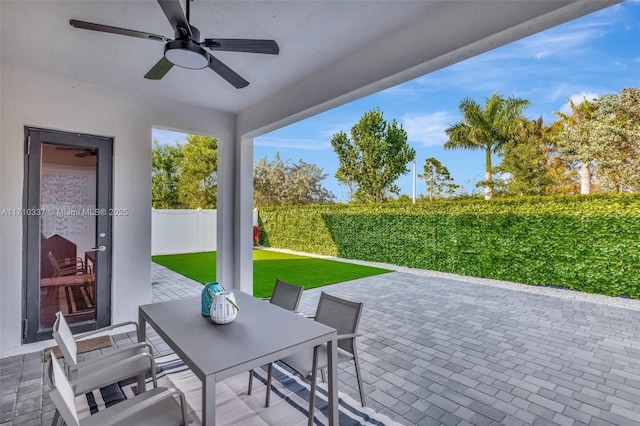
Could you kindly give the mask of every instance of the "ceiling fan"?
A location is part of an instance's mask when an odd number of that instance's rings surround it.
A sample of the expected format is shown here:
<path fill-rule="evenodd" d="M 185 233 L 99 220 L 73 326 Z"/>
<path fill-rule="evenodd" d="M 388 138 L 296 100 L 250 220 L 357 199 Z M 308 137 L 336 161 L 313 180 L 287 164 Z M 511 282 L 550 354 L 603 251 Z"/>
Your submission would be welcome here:
<path fill-rule="evenodd" d="M 178 0 L 157 0 L 168 20 L 174 29 L 174 40 L 160 35 L 71 19 L 70 23 L 73 27 L 77 28 L 142 38 L 158 41 L 165 42 L 164 55 L 147 73 L 144 78 L 154 80 L 162 79 L 174 65 L 189 69 L 202 69 L 208 67 L 238 89 L 248 86 L 249 82 L 204 49 L 205 47 L 213 51 L 226 51 L 269 54 L 278 55 L 280 46 L 273 40 L 207 38 L 200 42 L 200 33 L 198 29 L 190 24 L 190 4 L 192 0 L 186 0 L 186 17 Z"/>

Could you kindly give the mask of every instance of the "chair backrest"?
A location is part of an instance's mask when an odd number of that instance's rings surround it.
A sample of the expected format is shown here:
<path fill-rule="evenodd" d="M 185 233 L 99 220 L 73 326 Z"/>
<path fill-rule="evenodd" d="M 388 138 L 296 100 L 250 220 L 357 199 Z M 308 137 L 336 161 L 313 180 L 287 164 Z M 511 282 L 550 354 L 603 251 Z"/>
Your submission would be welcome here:
<path fill-rule="evenodd" d="M 363 304 L 339 298 L 322 292 L 320 298 L 316 312 L 315 320 L 336 329 L 338 335 L 345 334 L 353 334 L 357 333 L 363 306 Z M 355 352 L 354 346 L 355 338 L 351 339 L 345 339 L 338 342 L 339 347 L 352 354 Z"/>
<path fill-rule="evenodd" d="M 53 402 L 64 421 L 66 425 L 73 426 L 79 426 L 79 421 L 75 407 L 75 397 L 74 392 L 69 382 L 55 356 L 50 350 L 45 370 L 45 375 L 50 389 L 49 394 Z"/>
<path fill-rule="evenodd" d="M 53 275 L 51 276 L 56 277 L 61 276 L 61 271 L 57 261 L 55 257 L 50 250 L 48 253 L 48 257 L 52 266 L 53 270 Z"/>
<path fill-rule="evenodd" d="M 303 287 L 287 283 L 277 278 L 270 301 L 272 303 L 285 309 L 292 311 L 297 311 L 301 298 L 303 290 Z"/>
<path fill-rule="evenodd" d="M 62 312 L 58 311 L 56 314 L 56 319 L 53 325 L 53 336 L 60 349 L 64 356 L 66 362 L 70 365 L 77 365 L 77 347 L 76 342 Z"/>

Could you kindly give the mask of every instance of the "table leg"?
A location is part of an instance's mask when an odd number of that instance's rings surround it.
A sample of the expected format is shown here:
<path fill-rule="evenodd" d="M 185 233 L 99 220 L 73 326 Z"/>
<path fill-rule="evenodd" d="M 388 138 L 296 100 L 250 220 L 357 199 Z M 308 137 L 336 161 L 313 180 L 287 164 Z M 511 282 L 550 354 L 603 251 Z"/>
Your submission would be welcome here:
<path fill-rule="evenodd" d="M 216 397 L 216 375 L 211 375 L 206 377 L 203 383 L 202 396 L 202 426 L 215 426 L 216 412 L 216 405 L 215 401 Z"/>
<path fill-rule="evenodd" d="M 146 338 L 146 321 L 139 311 L 138 326 L 138 342 L 145 342 Z M 146 391 L 146 384 L 144 374 L 140 374 L 137 378 L 137 382 L 138 394 Z"/>
<path fill-rule="evenodd" d="M 312 369 L 310 379 L 310 394 L 308 414 L 308 426 L 313 426 L 313 423 L 315 412 L 314 408 L 316 388 L 317 374 L 317 358 L 318 346 L 315 346 L 313 350 Z"/>
<path fill-rule="evenodd" d="M 339 416 L 338 397 L 337 374 L 337 339 L 335 335 L 332 339 L 327 342 L 328 356 L 328 381 L 329 425 L 333 425 L 338 426 L 339 424 L 338 420 Z"/>

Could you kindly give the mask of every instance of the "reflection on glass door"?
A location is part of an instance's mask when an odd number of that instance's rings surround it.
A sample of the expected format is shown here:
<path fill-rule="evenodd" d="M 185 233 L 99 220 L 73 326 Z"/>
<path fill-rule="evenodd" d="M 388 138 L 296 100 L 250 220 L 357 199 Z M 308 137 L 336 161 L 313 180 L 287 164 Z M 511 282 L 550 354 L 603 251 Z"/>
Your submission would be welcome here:
<path fill-rule="evenodd" d="M 96 149 L 81 148 L 41 143 L 41 175 L 40 186 L 41 208 L 44 212 L 40 217 L 41 240 L 40 245 L 41 266 L 40 281 L 40 328 L 47 328 L 52 326 L 55 319 L 55 313 L 61 311 L 69 323 L 91 320 L 95 320 L 95 275 L 96 265 L 94 251 L 96 228 L 96 215 L 92 214 L 96 211 Z"/>
<path fill-rule="evenodd" d="M 110 267 L 111 257 L 111 215 L 112 138 L 26 128 L 25 132 L 27 141 L 26 180 L 24 229 L 26 237 L 26 247 L 24 260 L 25 276 L 23 342 L 27 343 L 51 338 L 51 330 L 57 312 L 62 312 L 74 333 L 98 328 L 110 324 L 111 300 Z"/>

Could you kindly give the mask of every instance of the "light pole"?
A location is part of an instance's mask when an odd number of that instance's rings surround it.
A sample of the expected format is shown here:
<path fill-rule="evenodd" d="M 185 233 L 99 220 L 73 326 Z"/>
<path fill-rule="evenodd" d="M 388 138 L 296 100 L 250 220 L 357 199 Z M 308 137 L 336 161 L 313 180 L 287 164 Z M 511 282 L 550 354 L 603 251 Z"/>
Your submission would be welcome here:
<path fill-rule="evenodd" d="M 413 164 L 413 177 L 412 181 L 413 185 L 412 196 L 413 204 L 415 204 L 416 200 L 416 162 L 414 159 Z"/>

